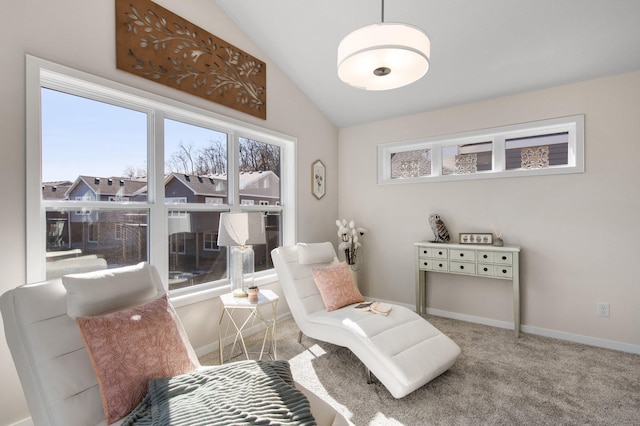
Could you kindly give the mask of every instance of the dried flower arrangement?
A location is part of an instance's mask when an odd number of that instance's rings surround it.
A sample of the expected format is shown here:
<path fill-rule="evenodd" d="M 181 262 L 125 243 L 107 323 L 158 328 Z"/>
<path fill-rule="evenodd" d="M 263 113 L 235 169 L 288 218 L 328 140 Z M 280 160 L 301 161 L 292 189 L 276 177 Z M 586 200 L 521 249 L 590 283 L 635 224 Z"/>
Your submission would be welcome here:
<path fill-rule="evenodd" d="M 351 219 L 348 223 L 345 218 L 341 220 L 336 220 L 336 224 L 338 228 L 338 235 L 341 241 L 337 249 L 344 251 L 347 264 L 349 264 L 354 269 L 357 262 L 357 255 L 358 249 L 362 246 L 360 239 L 367 233 L 367 229 L 359 227 L 356 227 L 355 222 Z"/>

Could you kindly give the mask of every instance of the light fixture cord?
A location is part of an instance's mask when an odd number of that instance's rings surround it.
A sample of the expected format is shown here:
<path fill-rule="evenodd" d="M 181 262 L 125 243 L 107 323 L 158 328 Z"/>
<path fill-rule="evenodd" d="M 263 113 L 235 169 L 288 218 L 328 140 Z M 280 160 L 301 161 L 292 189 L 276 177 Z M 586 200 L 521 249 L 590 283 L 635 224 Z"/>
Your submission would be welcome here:
<path fill-rule="evenodd" d="M 382 9 L 381 12 L 381 20 L 383 24 L 384 22 L 384 0 L 381 0 Z"/>

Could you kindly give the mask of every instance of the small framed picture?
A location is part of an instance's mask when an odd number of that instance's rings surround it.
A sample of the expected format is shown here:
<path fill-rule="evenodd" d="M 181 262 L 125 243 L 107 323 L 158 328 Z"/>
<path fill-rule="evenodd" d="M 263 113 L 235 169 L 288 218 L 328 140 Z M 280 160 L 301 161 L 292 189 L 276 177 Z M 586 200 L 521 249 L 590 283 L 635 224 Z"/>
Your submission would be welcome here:
<path fill-rule="evenodd" d="M 325 166 L 320 160 L 316 160 L 312 165 L 311 171 L 312 193 L 317 199 L 321 199 L 325 195 L 326 189 L 325 175 L 326 171 Z"/>
<path fill-rule="evenodd" d="M 481 245 L 485 244 L 488 245 L 493 244 L 493 233 L 480 233 L 474 232 L 476 233 L 459 233 L 459 244 L 477 244 Z"/>

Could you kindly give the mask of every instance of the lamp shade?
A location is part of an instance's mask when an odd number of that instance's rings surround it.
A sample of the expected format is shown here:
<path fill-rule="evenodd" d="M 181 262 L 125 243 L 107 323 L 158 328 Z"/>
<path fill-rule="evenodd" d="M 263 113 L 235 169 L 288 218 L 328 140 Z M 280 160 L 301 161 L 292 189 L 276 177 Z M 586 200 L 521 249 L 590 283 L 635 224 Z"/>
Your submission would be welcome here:
<path fill-rule="evenodd" d="M 220 246 L 241 246 L 259 244 L 264 244 L 266 241 L 265 234 L 264 217 L 262 213 L 258 212 L 251 212 L 247 213 L 221 213 L 220 220 L 217 244 Z"/>
<path fill-rule="evenodd" d="M 389 90 L 407 85 L 419 79 L 426 74 L 429 68 L 430 50 L 430 41 L 427 35 L 420 29 L 412 25 L 401 23 L 388 23 L 382 22 L 357 29 L 346 36 L 339 45 L 337 59 L 338 75 L 341 80 L 352 86 L 367 90 Z"/>

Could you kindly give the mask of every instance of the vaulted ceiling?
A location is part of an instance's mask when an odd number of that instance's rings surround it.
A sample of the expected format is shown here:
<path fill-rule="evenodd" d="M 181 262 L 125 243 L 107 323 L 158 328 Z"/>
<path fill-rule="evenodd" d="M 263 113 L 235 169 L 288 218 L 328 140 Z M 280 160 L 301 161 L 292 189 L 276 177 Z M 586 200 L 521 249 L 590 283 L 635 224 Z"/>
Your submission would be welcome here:
<path fill-rule="evenodd" d="M 405 22 L 422 28 L 431 38 L 431 64 L 428 74 L 417 82 L 405 87 L 384 92 L 366 91 L 348 86 L 338 78 L 336 70 L 337 47 L 342 38 L 355 29 L 381 21 L 381 1 L 372 0 L 215 0 L 234 21 L 295 84 L 340 128 L 430 110 L 640 69 L 640 0 L 385 0 L 384 22 Z"/>

